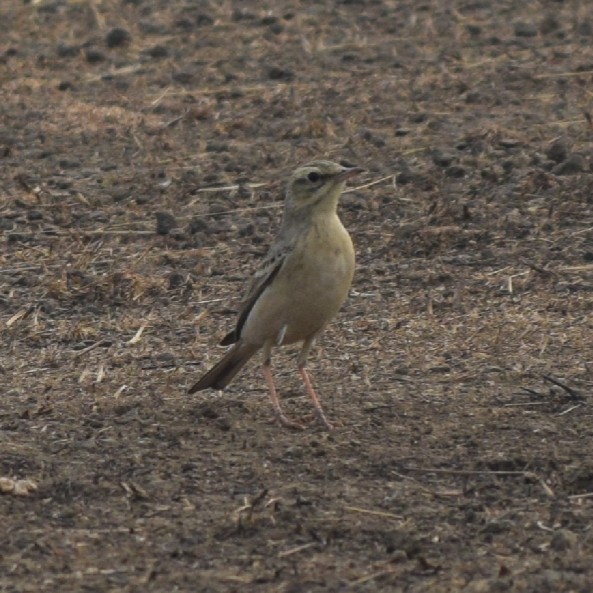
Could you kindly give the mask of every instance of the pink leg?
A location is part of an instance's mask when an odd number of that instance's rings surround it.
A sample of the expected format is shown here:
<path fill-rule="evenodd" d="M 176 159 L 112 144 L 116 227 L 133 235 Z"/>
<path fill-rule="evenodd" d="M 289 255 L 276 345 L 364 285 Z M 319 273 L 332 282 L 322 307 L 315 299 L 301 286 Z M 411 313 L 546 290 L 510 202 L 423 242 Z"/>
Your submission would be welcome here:
<path fill-rule="evenodd" d="M 283 412 L 281 408 L 273 380 L 270 364 L 263 363 L 263 372 L 267 385 L 268 385 L 270 398 L 276 418 L 281 425 L 295 429 L 305 429 L 302 425 L 288 419 Z"/>
<path fill-rule="evenodd" d="M 313 387 L 307 372 L 303 365 L 303 367 L 299 367 L 299 371 L 306 388 L 308 394 L 312 401 L 319 418 L 330 432 L 333 428 L 333 425 L 329 422 L 322 408 L 318 397 Z"/>

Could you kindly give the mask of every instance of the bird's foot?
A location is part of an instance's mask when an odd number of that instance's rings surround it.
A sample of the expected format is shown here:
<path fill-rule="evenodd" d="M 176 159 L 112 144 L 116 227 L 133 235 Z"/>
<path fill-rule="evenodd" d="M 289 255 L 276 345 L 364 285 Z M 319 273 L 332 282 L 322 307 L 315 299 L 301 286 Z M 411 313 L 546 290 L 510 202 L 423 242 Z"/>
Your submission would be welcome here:
<path fill-rule="evenodd" d="M 284 413 L 280 412 L 275 412 L 275 417 L 277 422 L 283 426 L 295 430 L 304 430 L 305 426 L 295 421 L 290 420 Z"/>
<path fill-rule="evenodd" d="M 334 425 L 330 422 L 322 411 L 316 411 L 317 413 L 316 414 L 317 418 L 321 421 L 329 432 L 333 431 L 334 427 Z"/>
<path fill-rule="evenodd" d="M 303 423 L 310 424 L 317 420 L 321 422 L 330 433 L 336 427 L 333 423 L 328 420 L 324 413 L 319 413 L 316 409 L 313 414 L 309 414 L 303 418 Z"/>

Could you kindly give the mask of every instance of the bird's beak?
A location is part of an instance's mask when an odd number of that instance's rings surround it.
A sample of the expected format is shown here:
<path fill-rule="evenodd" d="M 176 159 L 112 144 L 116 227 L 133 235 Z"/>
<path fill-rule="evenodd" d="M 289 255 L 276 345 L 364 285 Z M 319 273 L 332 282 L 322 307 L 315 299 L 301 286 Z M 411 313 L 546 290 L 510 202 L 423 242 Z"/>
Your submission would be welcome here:
<path fill-rule="evenodd" d="M 358 167 L 346 167 L 341 172 L 336 175 L 336 179 L 341 182 L 341 181 L 345 181 L 365 171 L 365 169 Z"/>

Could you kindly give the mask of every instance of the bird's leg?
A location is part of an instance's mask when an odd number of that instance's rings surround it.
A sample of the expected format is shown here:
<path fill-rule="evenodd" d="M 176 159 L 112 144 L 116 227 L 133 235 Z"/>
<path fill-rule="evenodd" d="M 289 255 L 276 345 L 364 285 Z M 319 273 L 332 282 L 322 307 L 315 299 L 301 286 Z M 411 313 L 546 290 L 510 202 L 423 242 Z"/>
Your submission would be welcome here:
<path fill-rule="evenodd" d="M 295 429 L 305 429 L 302 425 L 296 422 L 289 420 L 281 409 L 279 400 L 274 383 L 271 370 L 271 345 L 264 345 L 264 359 L 262 367 L 263 372 L 269 391 L 269 395 L 277 421 L 283 426 Z"/>
<path fill-rule="evenodd" d="M 315 408 L 318 417 L 323 423 L 329 431 L 333 430 L 333 425 L 328 420 L 323 410 L 319 399 L 313 387 L 305 367 L 308 354 L 314 342 L 314 338 L 309 338 L 304 343 L 297 360 L 299 372 L 304 383 L 307 392 Z"/>

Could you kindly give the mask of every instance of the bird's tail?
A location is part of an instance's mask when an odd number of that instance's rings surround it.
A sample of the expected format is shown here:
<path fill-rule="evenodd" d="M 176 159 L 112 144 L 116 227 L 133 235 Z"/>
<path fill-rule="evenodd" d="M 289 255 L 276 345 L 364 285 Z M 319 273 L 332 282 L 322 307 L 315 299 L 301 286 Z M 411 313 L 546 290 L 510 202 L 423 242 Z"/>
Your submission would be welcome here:
<path fill-rule="evenodd" d="M 213 367 L 196 383 L 190 388 L 188 393 L 192 394 L 196 392 L 207 388 L 224 389 L 255 353 L 259 350 L 260 346 L 244 343 L 240 341 L 235 344 L 219 362 Z"/>

